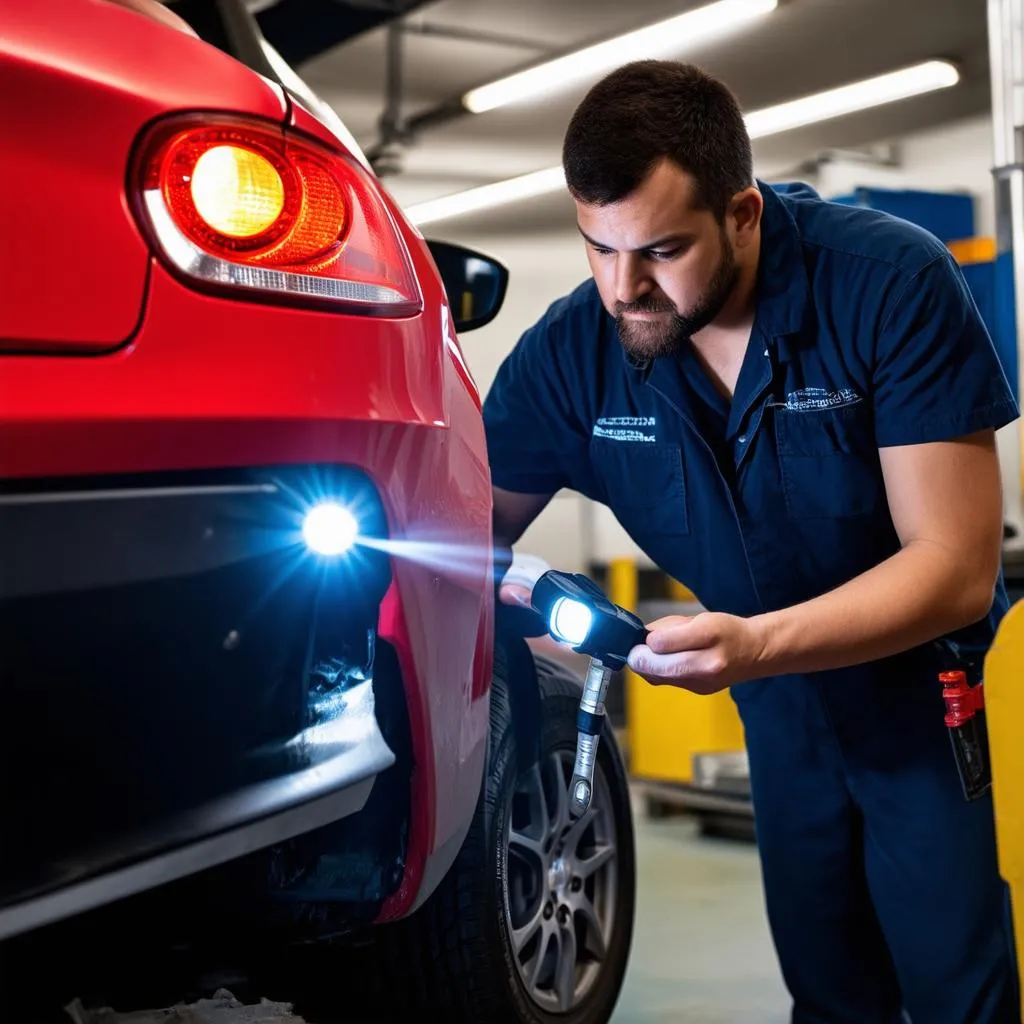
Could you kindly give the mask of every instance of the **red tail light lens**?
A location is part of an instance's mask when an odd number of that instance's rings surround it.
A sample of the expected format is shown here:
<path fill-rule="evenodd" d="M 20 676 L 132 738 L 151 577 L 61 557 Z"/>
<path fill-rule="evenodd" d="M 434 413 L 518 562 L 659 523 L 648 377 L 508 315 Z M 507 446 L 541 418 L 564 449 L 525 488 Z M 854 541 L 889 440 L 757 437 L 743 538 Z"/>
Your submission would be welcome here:
<path fill-rule="evenodd" d="M 261 122 L 224 119 L 192 118 L 162 123 L 143 142 L 136 180 L 142 218 L 159 251 L 178 271 L 195 280 L 270 296 L 289 297 L 305 302 L 316 300 L 374 315 L 405 316 L 420 311 L 422 299 L 405 243 L 367 172 L 355 162 L 316 143 Z"/>

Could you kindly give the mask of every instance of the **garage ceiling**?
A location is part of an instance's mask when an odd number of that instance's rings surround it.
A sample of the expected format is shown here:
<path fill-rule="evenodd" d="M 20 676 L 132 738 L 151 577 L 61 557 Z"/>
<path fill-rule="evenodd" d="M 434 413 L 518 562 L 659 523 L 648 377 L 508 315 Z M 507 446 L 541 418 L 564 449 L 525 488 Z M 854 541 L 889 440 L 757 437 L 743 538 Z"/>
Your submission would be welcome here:
<path fill-rule="evenodd" d="M 961 69 L 962 82 L 951 89 L 757 142 L 755 152 L 760 173 L 776 173 L 827 147 L 850 148 L 986 111 L 990 106 L 985 0 L 780 0 L 778 10 L 733 36 L 697 48 L 659 54 L 694 61 L 727 81 L 748 111 L 936 57 L 954 60 Z M 466 90 L 546 58 L 702 6 L 704 0 L 439 0 L 423 5 L 403 19 L 403 115 L 407 116 L 458 98 Z M 405 205 L 558 163 L 564 126 L 590 83 L 583 83 L 539 100 L 465 117 L 425 131 L 403 155 L 403 170 L 386 183 Z M 332 48 L 298 67 L 311 86 L 332 103 L 364 147 L 375 144 L 384 101 L 387 63 L 387 29 L 379 29 Z M 478 215 L 490 230 L 528 229 L 571 214 L 562 195 Z"/>

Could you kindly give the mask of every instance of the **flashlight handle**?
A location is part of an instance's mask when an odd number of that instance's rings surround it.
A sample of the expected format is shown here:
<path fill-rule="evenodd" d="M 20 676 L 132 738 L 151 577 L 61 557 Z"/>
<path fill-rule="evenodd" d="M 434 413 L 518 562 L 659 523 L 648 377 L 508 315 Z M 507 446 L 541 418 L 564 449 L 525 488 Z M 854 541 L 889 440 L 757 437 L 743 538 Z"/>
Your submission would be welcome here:
<path fill-rule="evenodd" d="M 569 805 L 572 816 L 576 818 L 581 817 L 589 808 L 592 796 L 594 770 L 601 731 L 605 716 L 605 701 L 612 670 L 597 659 L 592 659 L 579 705 L 577 719 L 578 738 L 574 771 L 569 794 Z"/>

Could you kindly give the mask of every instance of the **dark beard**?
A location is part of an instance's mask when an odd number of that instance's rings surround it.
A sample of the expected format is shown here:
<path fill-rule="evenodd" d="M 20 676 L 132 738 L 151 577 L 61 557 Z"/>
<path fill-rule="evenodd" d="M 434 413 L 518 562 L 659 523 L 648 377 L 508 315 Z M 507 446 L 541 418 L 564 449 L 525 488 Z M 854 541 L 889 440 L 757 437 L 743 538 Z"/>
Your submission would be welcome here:
<path fill-rule="evenodd" d="M 687 314 L 679 314 L 671 303 L 641 299 L 632 303 L 617 303 L 615 308 L 616 320 L 621 343 L 629 354 L 645 359 L 653 359 L 678 353 L 691 336 L 710 324 L 719 314 L 734 289 L 739 274 L 731 246 L 723 235 L 721 260 L 704 294 Z M 631 320 L 624 315 L 628 312 L 641 313 L 673 313 L 666 324 Z"/>

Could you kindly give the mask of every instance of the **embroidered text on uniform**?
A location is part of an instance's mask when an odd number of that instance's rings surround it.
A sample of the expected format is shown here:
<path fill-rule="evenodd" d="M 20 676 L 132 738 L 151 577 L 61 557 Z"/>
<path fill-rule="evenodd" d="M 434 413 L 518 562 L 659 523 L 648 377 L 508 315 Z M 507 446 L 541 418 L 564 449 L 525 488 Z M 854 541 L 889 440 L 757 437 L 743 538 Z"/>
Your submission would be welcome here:
<path fill-rule="evenodd" d="M 593 428 L 593 436 L 628 442 L 645 442 L 650 443 L 656 441 L 656 437 L 653 433 L 649 434 L 638 428 L 655 427 L 655 416 L 623 416 L 621 417 L 603 417 L 598 419 Z"/>

